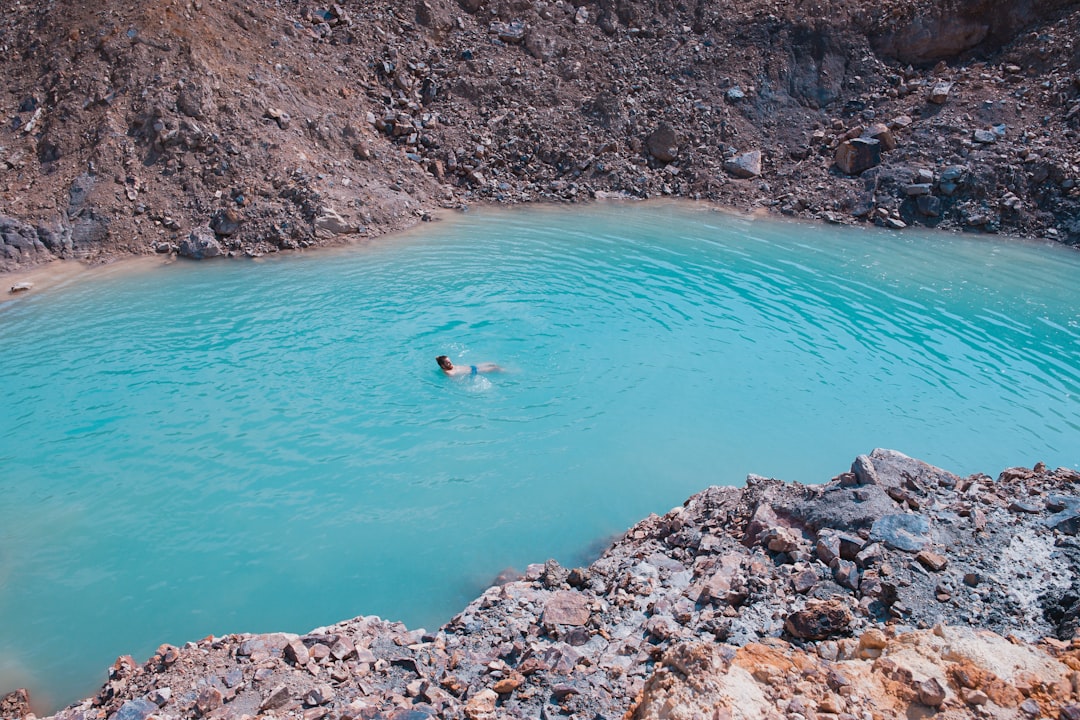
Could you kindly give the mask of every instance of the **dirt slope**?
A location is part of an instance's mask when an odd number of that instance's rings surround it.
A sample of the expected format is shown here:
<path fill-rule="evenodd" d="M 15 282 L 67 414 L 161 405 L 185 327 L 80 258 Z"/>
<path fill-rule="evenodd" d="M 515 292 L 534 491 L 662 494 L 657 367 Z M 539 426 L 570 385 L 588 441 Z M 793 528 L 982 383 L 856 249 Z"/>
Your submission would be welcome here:
<path fill-rule="evenodd" d="M 956 227 L 1080 242 L 1080 13 L 1077 2 L 979 2 L 827 3 L 514 0 L 426 0 L 398 5 L 277 1 L 167 0 L 163 2 L 16 2 L 0 22 L 0 271 L 22 269 L 60 256 L 103 260 L 128 253 L 255 254 L 351 240 L 411 224 L 432 210 L 476 202 L 578 201 L 609 193 L 645 198 L 659 194 L 711 199 L 747 210 L 762 208 L 827 221 Z"/>

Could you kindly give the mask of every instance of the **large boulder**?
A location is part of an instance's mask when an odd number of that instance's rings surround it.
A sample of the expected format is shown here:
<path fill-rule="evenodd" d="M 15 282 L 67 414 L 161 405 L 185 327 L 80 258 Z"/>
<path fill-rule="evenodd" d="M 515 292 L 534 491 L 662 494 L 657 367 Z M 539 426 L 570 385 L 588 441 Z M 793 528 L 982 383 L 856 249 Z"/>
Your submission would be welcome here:
<path fill-rule="evenodd" d="M 219 256 L 223 254 L 222 248 L 213 234 L 209 229 L 200 228 L 192 231 L 187 239 L 180 242 L 178 253 L 182 256 L 198 260 Z"/>
<path fill-rule="evenodd" d="M 838 169 L 849 175 L 857 175 L 881 163 L 881 145 L 878 140 L 862 137 L 858 137 L 844 142 L 839 145 L 834 156 L 834 161 Z"/>

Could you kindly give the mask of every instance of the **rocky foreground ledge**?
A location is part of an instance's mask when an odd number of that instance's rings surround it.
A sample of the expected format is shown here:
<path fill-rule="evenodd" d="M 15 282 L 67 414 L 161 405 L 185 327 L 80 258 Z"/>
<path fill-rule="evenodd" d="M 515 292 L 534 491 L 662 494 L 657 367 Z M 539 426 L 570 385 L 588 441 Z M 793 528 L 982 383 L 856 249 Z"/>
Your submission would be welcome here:
<path fill-rule="evenodd" d="M 818 718 L 1080 718 L 1080 545 L 1080 473 L 1068 469 L 1010 468 L 996 480 L 984 475 L 960 477 L 893 451 L 878 449 L 826 484 L 806 487 L 751 475 L 743 488 L 709 488 L 665 515 L 642 520 L 588 568 L 564 569 L 553 561 L 529 567 L 523 577 L 489 589 L 440 630 L 428 633 L 374 617 L 360 617 L 302 635 L 279 634 L 214 636 L 179 648 L 165 644 L 142 666 L 126 656 L 117 660 L 98 695 L 57 713 L 56 720 L 120 720 L 269 717 L 311 720 L 461 718 Z M 22 690 L 2 700 L 0 716 L 21 717 L 30 711 Z"/>

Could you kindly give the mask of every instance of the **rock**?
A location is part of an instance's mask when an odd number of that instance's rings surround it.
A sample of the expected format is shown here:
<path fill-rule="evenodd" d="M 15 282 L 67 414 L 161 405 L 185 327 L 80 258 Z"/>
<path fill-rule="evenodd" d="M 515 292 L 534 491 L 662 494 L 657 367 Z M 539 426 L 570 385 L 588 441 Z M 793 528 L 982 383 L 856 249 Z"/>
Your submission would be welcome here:
<path fill-rule="evenodd" d="M 915 183 L 904 186 L 904 194 L 909 197 L 916 197 L 930 194 L 932 190 L 931 184 L 927 183 Z"/>
<path fill-rule="evenodd" d="M 494 34 L 503 42 L 514 44 L 519 44 L 523 42 L 525 37 L 525 26 L 523 22 L 518 21 L 508 23 L 500 22 L 492 22 L 489 27 L 489 33 Z"/>
<path fill-rule="evenodd" d="M 335 699 L 336 694 L 332 686 L 324 683 L 309 690 L 304 694 L 303 699 L 304 704 L 310 707 L 323 705 L 331 702 Z"/>
<path fill-rule="evenodd" d="M 982 129 L 973 131 L 972 136 L 973 141 L 980 144 L 991 144 L 997 142 L 998 138 L 997 134 L 990 130 L 980 130 Z"/>
<path fill-rule="evenodd" d="M 210 227 L 216 235 L 227 237 L 236 233 L 239 229 L 243 221 L 243 218 L 238 211 L 233 208 L 225 208 L 217 211 L 212 217 L 210 223 Z"/>
<path fill-rule="evenodd" d="M 572 591 L 556 591 L 548 600 L 544 607 L 542 618 L 543 623 L 547 625 L 560 625 L 581 626 L 587 623 L 591 615 L 588 597 L 578 592 Z"/>
<path fill-rule="evenodd" d="M 869 659 L 873 659 L 879 657 L 882 650 L 888 645 L 888 639 L 884 632 L 876 628 L 871 628 L 863 633 L 859 638 L 858 649 L 858 657 Z"/>
<path fill-rule="evenodd" d="M 929 531 L 929 521 L 925 516 L 917 514 L 896 514 L 884 516 L 875 521 L 871 529 L 871 539 L 883 542 L 891 548 L 912 552 L 917 552 L 921 550 L 930 542 Z"/>
<path fill-rule="evenodd" d="M 860 485 L 879 485 L 879 480 L 873 462 L 867 455 L 859 455 L 852 464 L 851 470 Z"/>
<path fill-rule="evenodd" d="M 761 151 L 754 150 L 726 160 L 723 164 L 724 170 L 734 177 L 742 179 L 747 179 L 759 176 L 761 172 Z"/>
<path fill-rule="evenodd" d="M 497 694 L 505 694 L 510 693 L 517 689 L 523 684 L 525 680 L 524 676 L 519 673 L 513 673 L 509 676 L 499 680 L 491 687 Z"/>
<path fill-rule="evenodd" d="M 1019 704 L 1018 709 L 1028 717 L 1038 717 L 1041 711 L 1038 702 L 1032 698 L 1028 698 Z"/>
<path fill-rule="evenodd" d="M 264 698 L 258 708 L 259 713 L 280 708 L 287 704 L 291 699 L 291 693 L 289 689 L 286 685 L 282 684 L 274 687 Z"/>
<path fill-rule="evenodd" d="M 272 107 L 265 111 L 265 117 L 275 120 L 280 129 L 285 130 L 289 129 L 291 122 L 291 116 L 286 112 L 277 108 Z"/>
<path fill-rule="evenodd" d="M 333 209 L 325 209 L 321 215 L 314 220 L 314 225 L 317 236 L 326 237 L 358 233 L 361 229 L 357 225 L 348 221 Z"/>
<path fill-rule="evenodd" d="M 928 98 L 929 102 L 934 104 L 941 105 L 947 102 L 953 84 L 949 82 L 938 82 L 933 85 Z"/>
<path fill-rule="evenodd" d="M 646 139 L 646 146 L 650 154 L 660 162 L 672 162 L 678 156 L 678 138 L 673 128 L 665 123 L 658 126 Z"/>
<path fill-rule="evenodd" d="M 172 694 L 171 688 L 167 687 L 161 687 L 153 690 L 147 697 L 159 707 L 163 707 L 165 705 L 171 700 Z"/>
<path fill-rule="evenodd" d="M 18 282 L 11 286 L 9 291 L 11 294 L 15 294 L 30 291 L 34 286 L 34 282 L 24 281 L 22 282 Z"/>
<path fill-rule="evenodd" d="M 888 125 L 881 123 L 874 123 L 865 129 L 860 137 L 873 140 L 877 140 L 880 144 L 881 151 L 890 151 L 896 148 L 897 144 L 894 136 Z"/>
<path fill-rule="evenodd" d="M 928 678 L 914 684 L 913 688 L 916 692 L 920 703 L 934 708 L 938 708 L 945 702 L 946 696 L 946 692 L 940 682 L 935 678 Z"/>
<path fill-rule="evenodd" d="M 922 195 L 917 197 L 916 202 L 916 207 L 920 215 L 927 217 L 940 217 L 942 212 L 942 203 L 940 199 L 932 195 Z"/>
<path fill-rule="evenodd" d="M 791 614 L 786 618 L 784 626 L 787 632 L 794 637 L 806 640 L 824 640 L 830 637 L 846 633 L 852 621 L 852 615 L 846 606 L 839 600 L 829 600 L 812 604 L 804 609 Z"/>
<path fill-rule="evenodd" d="M 188 237 L 179 244 L 178 255 L 198 260 L 219 256 L 223 254 L 223 250 L 214 236 L 207 230 L 199 229 L 191 232 Z"/>
<path fill-rule="evenodd" d="M 835 558 L 830 565 L 833 575 L 834 580 L 841 586 L 857 591 L 859 586 L 859 574 L 858 569 L 855 563 L 850 561 L 839 558 Z"/>
<path fill-rule="evenodd" d="M 776 527 L 769 530 L 762 534 L 760 542 L 772 552 L 789 552 L 798 548 L 800 544 L 797 534 L 793 531 L 784 527 Z"/>
<path fill-rule="evenodd" d="M 817 574 L 814 570 L 806 569 L 795 574 L 792 578 L 792 585 L 794 590 L 801 594 L 805 594 L 815 587 L 819 579 Z"/>
<path fill-rule="evenodd" d="M 744 99 L 746 97 L 744 92 L 740 86 L 736 85 L 727 90 L 725 96 L 728 102 L 734 103 Z"/>
<path fill-rule="evenodd" d="M 206 687 L 198 695 L 195 702 L 195 708 L 200 716 L 205 716 L 223 705 L 224 701 L 222 692 L 217 687 Z"/>
<path fill-rule="evenodd" d="M 948 563 L 947 559 L 941 555 L 928 550 L 922 550 L 916 556 L 916 560 L 925 567 L 930 570 L 937 572 L 944 570 Z"/>
<path fill-rule="evenodd" d="M 158 706 L 150 700 L 145 698 L 139 698 L 125 701 L 120 707 L 108 720 L 144 720 L 154 713 L 158 711 Z"/>
<path fill-rule="evenodd" d="M 29 691 L 25 689 L 19 689 L 8 693 L 0 698 L 0 717 L 4 720 L 17 720 L 31 714 L 30 697 Z"/>
<path fill-rule="evenodd" d="M 495 716 L 498 694 L 492 689 L 485 688 L 477 693 L 468 700 L 465 707 L 465 714 L 471 720 L 486 720 Z"/>
<path fill-rule="evenodd" d="M 835 165 L 844 173 L 850 175 L 857 175 L 880 164 L 881 160 L 880 151 L 880 142 L 865 138 L 855 138 L 843 142 L 838 146 L 834 158 Z"/>
<path fill-rule="evenodd" d="M 1066 534 L 1074 536 L 1080 533 L 1080 497 L 1056 495 L 1049 495 L 1048 502 L 1061 509 L 1043 520 L 1043 524 Z"/>
<path fill-rule="evenodd" d="M 300 666 L 307 665 L 310 659 L 310 655 L 308 649 L 303 642 L 298 639 L 292 641 L 286 645 L 283 651 L 284 657 L 295 665 Z"/>

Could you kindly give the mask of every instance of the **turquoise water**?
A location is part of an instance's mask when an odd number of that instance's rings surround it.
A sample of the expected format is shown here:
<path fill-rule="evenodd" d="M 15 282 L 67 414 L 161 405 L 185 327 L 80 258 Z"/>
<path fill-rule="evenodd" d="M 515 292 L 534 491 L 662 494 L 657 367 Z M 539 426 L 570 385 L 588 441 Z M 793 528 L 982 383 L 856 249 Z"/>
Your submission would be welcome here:
<path fill-rule="evenodd" d="M 158 644 L 238 631 L 305 630 L 359 614 L 375 614 L 432 629 L 447 620 L 504 568 L 555 558 L 571 566 L 649 512 L 663 512 L 709 484 L 739 484 L 749 472 L 808 482 L 825 481 L 872 447 L 892 447 L 959 472 L 989 472 L 1018 464 L 1080 465 L 1080 254 L 1065 248 L 967 236 L 881 233 L 753 220 L 682 205 L 603 205 L 587 209 L 482 212 L 361 247 L 248 262 L 177 263 L 0 302 L 0 356 L 5 396 L 0 425 L 0 692 L 28 684 L 46 709 L 94 692 L 117 654 L 146 658 Z M 462 363 L 499 362 L 505 373 L 448 379 L 433 361 L 442 352 Z"/>

